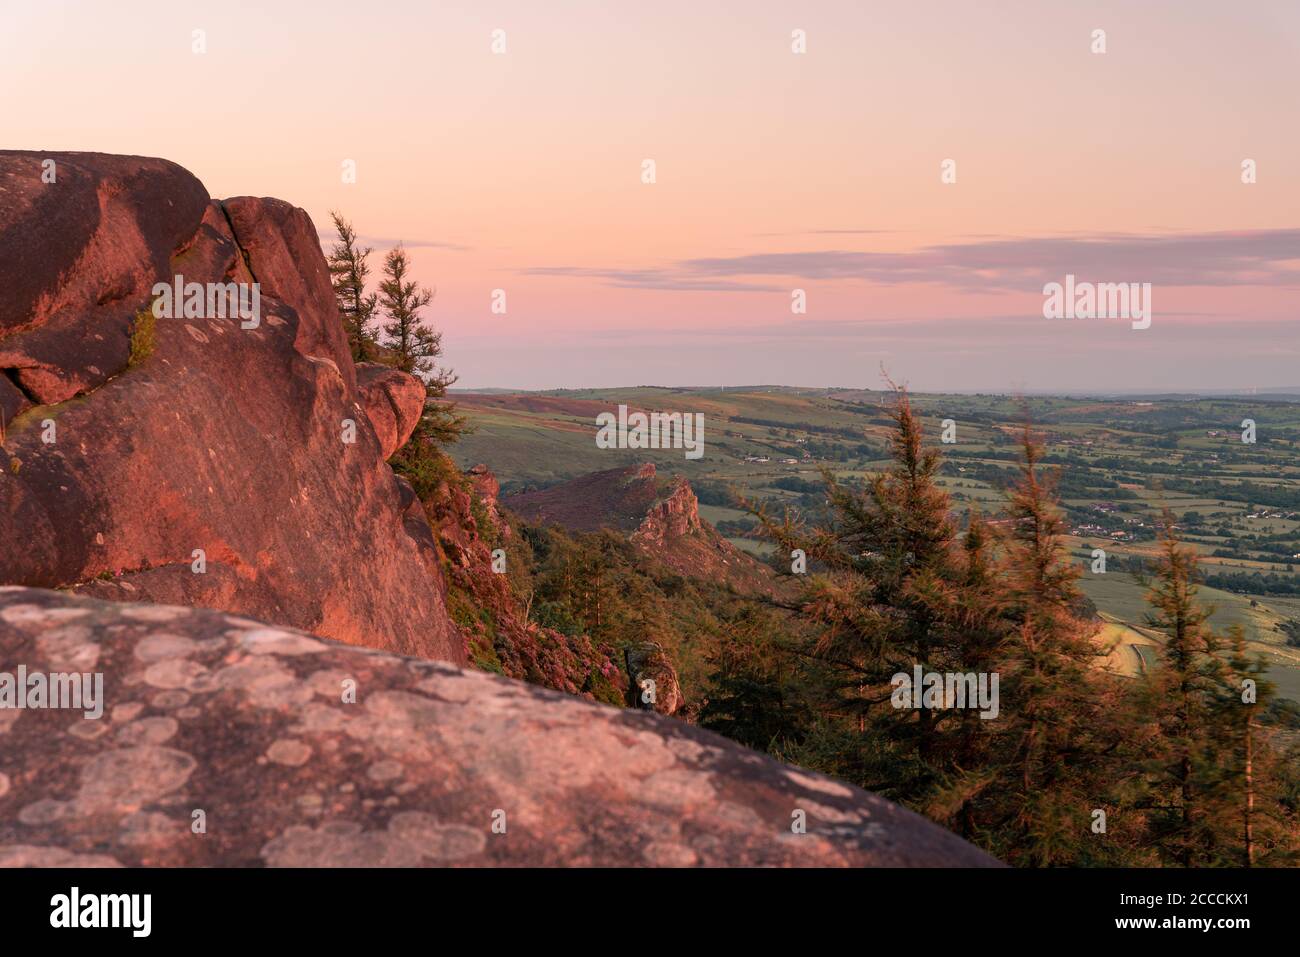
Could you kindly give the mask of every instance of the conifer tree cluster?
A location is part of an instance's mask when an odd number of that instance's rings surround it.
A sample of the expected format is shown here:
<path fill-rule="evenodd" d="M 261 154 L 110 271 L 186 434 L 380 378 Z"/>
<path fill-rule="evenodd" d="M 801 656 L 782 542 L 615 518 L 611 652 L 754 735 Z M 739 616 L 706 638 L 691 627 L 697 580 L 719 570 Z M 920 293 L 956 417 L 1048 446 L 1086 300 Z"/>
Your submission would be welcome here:
<path fill-rule="evenodd" d="M 1197 593 L 1196 558 L 1166 518 L 1148 598 L 1153 610 L 1146 625 L 1164 636 L 1156 665 L 1135 679 L 1106 670 L 1100 625 L 1078 587 L 1079 567 L 1065 548 L 1066 529 L 1040 443 L 1027 425 L 1020 437 L 1022 466 L 999 517 L 991 520 L 973 511 L 959 518 L 939 481 L 940 453 L 924 443 L 922 426 L 904 390 L 895 395 L 890 468 L 867 483 L 846 486 L 826 471 L 826 515 L 815 521 L 788 515 L 778 521 L 759 507 L 753 510 L 784 554 L 802 548 L 810 565 L 797 600 L 787 603 L 793 629 L 808 631 L 806 639 L 768 641 L 722 662 L 701 721 L 726 733 L 735 732 L 742 703 L 746 741 L 912 806 L 1010 863 L 1027 866 L 1094 865 L 1279 865 L 1300 861 L 1300 776 L 1269 708 L 1273 696 L 1261 662 L 1247 654 L 1240 631 L 1217 634 Z M 975 707 L 897 707 L 892 679 L 920 667 L 925 672 L 998 675 L 1000 705 L 996 717 L 982 718 Z"/>
<path fill-rule="evenodd" d="M 340 317 L 355 361 L 381 362 L 417 376 L 425 383 L 427 394 L 425 412 L 411 441 L 395 454 L 394 466 L 414 477 L 439 471 L 430 460 L 438 447 L 455 441 L 465 430 L 465 422 L 445 396 L 457 379 L 453 372 L 436 364 L 442 353 L 442 334 L 426 324 L 420 312 L 431 303 L 435 292 L 410 278 L 410 258 L 400 243 L 384 256 L 382 276 L 374 292 L 365 291 L 370 271 L 368 259 L 374 249 L 361 246 L 353 225 L 337 212 L 329 214 L 339 237 L 327 259 Z"/>

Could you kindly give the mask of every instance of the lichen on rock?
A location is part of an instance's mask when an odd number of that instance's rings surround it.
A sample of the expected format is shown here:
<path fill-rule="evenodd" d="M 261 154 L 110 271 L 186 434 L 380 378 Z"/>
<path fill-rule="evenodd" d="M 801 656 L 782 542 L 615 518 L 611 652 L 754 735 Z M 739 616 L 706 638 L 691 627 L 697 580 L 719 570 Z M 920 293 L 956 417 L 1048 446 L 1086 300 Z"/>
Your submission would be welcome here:
<path fill-rule="evenodd" d="M 992 865 L 987 855 L 917 815 L 872 795 L 778 762 L 654 712 L 620 709 L 456 666 L 362 649 L 212 610 L 105 602 L 48 590 L 0 587 L 0 672 L 51 668 L 92 645 L 107 688 L 105 716 L 97 721 L 54 708 L 0 713 L 0 866 L 534 866 Z M 795 812 L 806 815 L 806 834 L 790 828 Z"/>

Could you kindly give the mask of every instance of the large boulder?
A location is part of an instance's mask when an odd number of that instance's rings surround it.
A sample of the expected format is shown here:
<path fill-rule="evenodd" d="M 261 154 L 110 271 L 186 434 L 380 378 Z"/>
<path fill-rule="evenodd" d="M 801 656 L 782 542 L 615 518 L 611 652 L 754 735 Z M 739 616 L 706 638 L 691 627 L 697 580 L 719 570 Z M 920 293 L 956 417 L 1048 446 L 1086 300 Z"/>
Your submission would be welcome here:
<path fill-rule="evenodd" d="M 677 673 L 671 661 L 660 644 L 650 641 L 643 641 L 624 649 L 624 658 L 629 680 L 627 702 L 630 707 L 652 710 L 665 715 L 675 714 L 682 706 L 683 698 Z"/>
<path fill-rule="evenodd" d="M 77 709 L 0 710 L 0 865 L 369 866 L 417 865 L 730 865 L 984 866 L 996 863 L 958 837 L 878 797 L 778 762 L 667 717 L 617 708 L 446 664 L 367 651 L 216 611 L 91 600 L 53 591 L 0 587 L 0 702 L 7 677 L 72 673 L 103 674 L 102 717 L 84 717 L 87 700 Z"/>
<path fill-rule="evenodd" d="M 405 404 L 381 437 L 371 419 L 377 402 L 423 390 L 413 377 L 386 369 L 378 386 L 360 390 L 314 227 L 305 211 L 272 199 L 210 200 L 199 181 L 172 163 L 136 157 L 0 152 L 0 348 L 0 583 L 72 588 L 105 598 L 172 602 L 222 608 L 344 641 L 463 662 L 464 642 L 447 614 L 440 571 L 421 550 L 419 519 L 407 514 L 398 481 L 384 459 L 411 433 Z M 154 282 L 173 283 L 179 274 L 187 282 L 260 284 L 260 323 L 213 316 L 149 320 Z M 46 158 L 55 161 L 55 182 L 41 182 Z"/>
<path fill-rule="evenodd" d="M 0 151 L 0 309 L 0 378 L 9 380 L 0 391 L 0 426 L 13 417 L 13 393 L 21 394 L 28 403 L 58 403 L 96 387 L 126 368 L 129 350 L 128 329 L 138 308 L 151 301 L 150 288 L 168 274 L 171 256 L 194 238 L 210 202 L 202 183 L 182 168 L 165 160 L 89 153 L 32 153 Z"/>
<path fill-rule="evenodd" d="M 357 384 L 361 402 L 380 441 L 383 457 L 387 459 L 410 439 L 423 413 L 426 399 L 426 388 L 419 379 L 393 368 L 374 363 L 359 363 L 356 367 Z"/>

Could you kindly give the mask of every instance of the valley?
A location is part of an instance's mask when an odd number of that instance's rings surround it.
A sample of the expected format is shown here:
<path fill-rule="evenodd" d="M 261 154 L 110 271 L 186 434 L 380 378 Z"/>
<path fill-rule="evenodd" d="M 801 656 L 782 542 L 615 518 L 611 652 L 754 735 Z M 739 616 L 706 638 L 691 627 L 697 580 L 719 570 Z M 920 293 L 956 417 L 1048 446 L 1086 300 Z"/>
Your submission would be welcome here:
<path fill-rule="evenodd" d="M 1028 397 L 1025 405 L 1010 395 L 915 394 L 912 399 L 936 445 L 945 419 L 955 423 L 955 442 L 943 445 L 942 483 L 960 512 L 970 508 L 997 522 L 1007 485 L 1017 473 L 1016 440 L 1026 415 L 1046 441 L 1046 463 L 1056 474 L 1071 534 L 1066 542 L 1084 570 L 1079 585 L 1103 617 L 1108 666 L 1127 674 L 1141 670 L 1156 639 L 1145 627 L 1146 587 L 1137 576 L 1155 555 L 1155 524 L 1166 507 L 1174 514 L 1181 537 L 1198 552 L 1204 581 L 1200 596 L 1215 607 L 1211 622 L 1218 629 L 1241 625 L 1251 650 L 1264 655 L 1280 695 L 1300 702 L 1300 395 L 1257 396 Z M 599 470 L 653 461 L 663 475 L 683 474 L 699 496 L 699 513 L 738 548 L 762 558 L 772 550 L 737 497 L 773 507 L 819 508 L 824 468 L 844 482 L 862 481 L 887 465 L 888 392 L 760 386 L 729 388 L 629 388 L 521 393 L 460 393 L 454 397 L 475 430 L 449 451 L 462 468 L 485 461 L 499 478 L 504 494 L 537 490 Z M 685 459 L 679 450 L 600 449 L 595 442 L 597 416 L 621 404 L 649 413 L 681 410 L 704 415 L 706 439 L 701 459 Z M 1105 552 L 1105 572 L 1092 572 L 1095 549 Z M 1242 442 L 1245 421 L 1254 422 L 1254 443 Z"/>

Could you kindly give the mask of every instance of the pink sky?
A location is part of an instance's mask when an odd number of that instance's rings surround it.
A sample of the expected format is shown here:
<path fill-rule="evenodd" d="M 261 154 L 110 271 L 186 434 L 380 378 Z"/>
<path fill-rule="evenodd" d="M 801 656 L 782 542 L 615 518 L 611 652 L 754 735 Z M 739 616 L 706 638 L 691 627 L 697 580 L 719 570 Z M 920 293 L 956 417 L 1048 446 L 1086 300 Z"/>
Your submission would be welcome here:
<path fill-rule="evenodd" d="M 1300 384 L 1300 124 L 1300 3 L 1286 2 L 1001 3 L 697 2 L 431 3 L 43 3 L 7 5 L 0 17 L 0 104 L 10 148 L 88 150 L 166 156 L 196 173 L 214 196 L 277 195 L 304 207 L 323 231 L 336 207 L 379 249 L 405 239 L 421 280 L 438 289 L 428 320 L 444 331 L 447 358 L 465 386 L 564 387 L 645 384 L 877 385 L 879 363 L 923 390 L 1242 388 Z M 1041 285 L 1069 271 L 1096 282 L 1152 282 L 1155 318 L 1145 333 L 1116 320 L 1045 321 Z M 940 161 L 957 160 L 957 183 L 940 183 Z M 792 289 L 807 290 L 807 314 L 791 314 Z M 488 309 L 495 288 L 507 291 L 507 316 Z M 1258 162 L 1258 183 L 1240 182 L 1244 158 Z M 342 160 L 357 160 L 358 182 L 341 183 Z M 1093 29 L 1106 30 L 1106 54 L 1089 52 Z M 807 54 L 791 53 L 793 29 L 807 31 Z M 193 54 L 191 30 L 206 30 L 207 53 Z M 642 160 L 656 161 L 657 183 L 640 182 Z M 491 52 L 492 30 L 505 30 L 507 53 Z"/>

